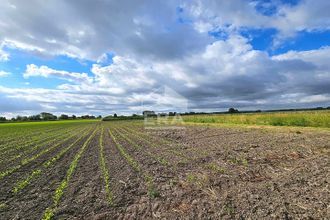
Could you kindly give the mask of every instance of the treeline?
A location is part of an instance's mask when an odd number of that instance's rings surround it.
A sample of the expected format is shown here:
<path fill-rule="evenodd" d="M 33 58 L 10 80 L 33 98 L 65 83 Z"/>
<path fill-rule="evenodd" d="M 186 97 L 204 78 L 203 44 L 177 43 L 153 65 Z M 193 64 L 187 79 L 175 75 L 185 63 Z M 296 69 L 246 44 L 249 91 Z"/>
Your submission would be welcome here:
<path fill-rule="evenodd" d="M 145 118 L 141 115 L 134 114 L 130 116 L 117 116 L 116 112 L 114 115 L 110 115 L 103 118 L 102 119 L 103 121 L 107 121 L 122 120 L 140 120 Z"/>
<path fill-rule="evenodd" d="M 0 117 L 0 122 L 19 122 L 38 121 L 47 121 L 64 120 L 68 120 L 87 119 L 100 119 L 103 117 L 101 116 L 87 115 L 80 116 L 72 115 L 61 114 L 60 116 L 53 115 L 52 113 L 43 112 L 41 113 L 36 115 L 26 116 L 20 116 L 20 115 L 14 118 L 8 119 L 5 117 Z"/>
<path fill-rule="evenodd" d="M 307 111 L 315 111 L 326 110 L 330 110 L 330 106 L 328 107 L 323 107 L 309 108 L 305 108 L 293 109 L 295 108 L 289 109 L 283 109 L 265 110 L 240 110 L 233 108 L 229 108 L 228 111 L 216 112 L 189 112 L 179 113 L 177 114 L 184 115 L 197 115 L 220 114 L 224 114 L 243 113 L 251 113 L 270 112 L 288 112 Z"/>

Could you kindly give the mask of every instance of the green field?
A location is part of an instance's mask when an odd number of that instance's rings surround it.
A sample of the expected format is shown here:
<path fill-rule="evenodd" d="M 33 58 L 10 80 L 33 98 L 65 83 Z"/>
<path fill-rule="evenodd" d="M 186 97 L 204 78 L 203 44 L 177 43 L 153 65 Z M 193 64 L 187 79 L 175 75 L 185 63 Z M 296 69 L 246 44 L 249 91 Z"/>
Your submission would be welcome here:
<path fill-rule="evenodd" d="M 229 114 L 200 115 L 183 116 L 184 122 L 193 123 L 206 123 L 229 124 L 235 124 L 258 125 L 283 126 L 291 126 L 314 127 L 319 127 L 330 128 L 330 111 L 326 110 L 320 111 L 313 111 L 291 112 L 262 113 L 251 113 Z"/>

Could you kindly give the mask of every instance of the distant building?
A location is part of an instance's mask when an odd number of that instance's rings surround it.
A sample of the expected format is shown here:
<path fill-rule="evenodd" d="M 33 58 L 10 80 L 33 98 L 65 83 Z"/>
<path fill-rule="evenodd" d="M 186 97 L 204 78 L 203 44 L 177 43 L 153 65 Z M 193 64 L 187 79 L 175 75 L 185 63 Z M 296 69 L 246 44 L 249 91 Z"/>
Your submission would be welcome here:
<path fill-rule="evenodd" d="M 143 116 L 146 117 L 150 117 L 157 116 L 154 111 L 153 111 L 146 110 L 142 112 Z"/>

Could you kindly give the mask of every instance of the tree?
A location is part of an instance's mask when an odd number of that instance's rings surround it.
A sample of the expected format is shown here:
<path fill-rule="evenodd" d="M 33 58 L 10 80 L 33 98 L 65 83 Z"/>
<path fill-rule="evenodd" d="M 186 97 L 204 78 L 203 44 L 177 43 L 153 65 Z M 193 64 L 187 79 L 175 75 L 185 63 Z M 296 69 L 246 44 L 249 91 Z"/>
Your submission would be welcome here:
<path fill-rule="evenodd" d="M 76 118 L 76 116 L 74 115 L 72 115 L 72 119 L 75 120 Z"/>
<path fill-rule="evenodd" d="M 33 116 L 29 116 L 28 119 L 32 121 L 37 121 L 41 120 L 41 119 L 40 115 L 31 115 Z"/>
<path fill-rule="evenodd" d="M 96 118 L 101 119 L 102 119 L 102 116 L 100 115 Z"/>
<path fill-rule="evenodd" d="M 84 115 L 80 117 L 83 119 L 95 119 L 96 117 L 92 115 L 91 116 L 89 115 Z"/>
<path fill-rule="evenodd" d="M 58 117 L 50 113 L 45 112 L 41 112 L 43 113 L 40 113 L 40 115 L 43 121 L 44 120 L 56 120 L 57 118 Z"/>
<path fill-rule="evenodd" d="M 169 112 L 169 116 L 175 116 L 176 114 L 176 112 Z"/>
<path fill-rule="evenodd" d="M 114 113 L 114 118 L 117 118 L 118 117 L 116 113 Z"/>
<path fill-rule="evenodd" d="M 6 121 L 6 117 L 0 117 L 0 121 L 2 122 Z"/>
<path fill-rule="evenodd" d="M 61 120 L 65 120 L 69 119 L 69 116 L 64 114 L 63 114 L 58 118 Z"/>
<path fill-rule="evenodd" d="M 237 109 L 233 108 L 229 108 L 228 113 L 238 113 L 239 111 Z"/>

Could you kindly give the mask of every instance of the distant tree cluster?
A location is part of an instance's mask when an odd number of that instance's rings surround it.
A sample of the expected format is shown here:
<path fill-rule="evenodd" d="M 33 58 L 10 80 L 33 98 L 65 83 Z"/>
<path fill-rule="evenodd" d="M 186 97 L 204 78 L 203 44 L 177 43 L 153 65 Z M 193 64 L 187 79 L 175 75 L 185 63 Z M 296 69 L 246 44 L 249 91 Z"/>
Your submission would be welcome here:
<path fill-rule="evenodd" d="M 85 115 L 81 116 L 81 119 L 95 119 L 96 117 L 92 115 L 91 116 L 89 115 Z"/>
<path fill-rule="evenodd" d="M 65 114 L 61 114 L 58 118 L 57 116 L 52 114 L 52 113 L 43 112 L 41 113 L 36 115 L 26 116 L 21 116 L 19 115 L 14 118 L 12 118 L 9 120 L 4 117 L 0 117 L 0 122 L 16 122 L 35 121 L 46 121 L 63 120 L 67 120 L 86 119 L 96 119 L 96 118 L 100 119 L 103 117 L 100 115 L 97 117 L 96 117 L 92 115 L 84 115 L 80 117 L 73 115 L 70 116 Z"/>
<path fill-rule="evenodd" d="M 103 118 L 102 117 L 102 121 L 107 121 L 122 120 L 140 120 L 145 118 L 141 115 L 133 114 L 130 116 L 119 116 L 115 113 L 112 115 L 107 116 Z"/>
<path fill-rule="evenodd" d="M 229 108 L 228 111 L 228 113 L 238 113 L 239 112 L 238 109 L 233 108 Z"/>

